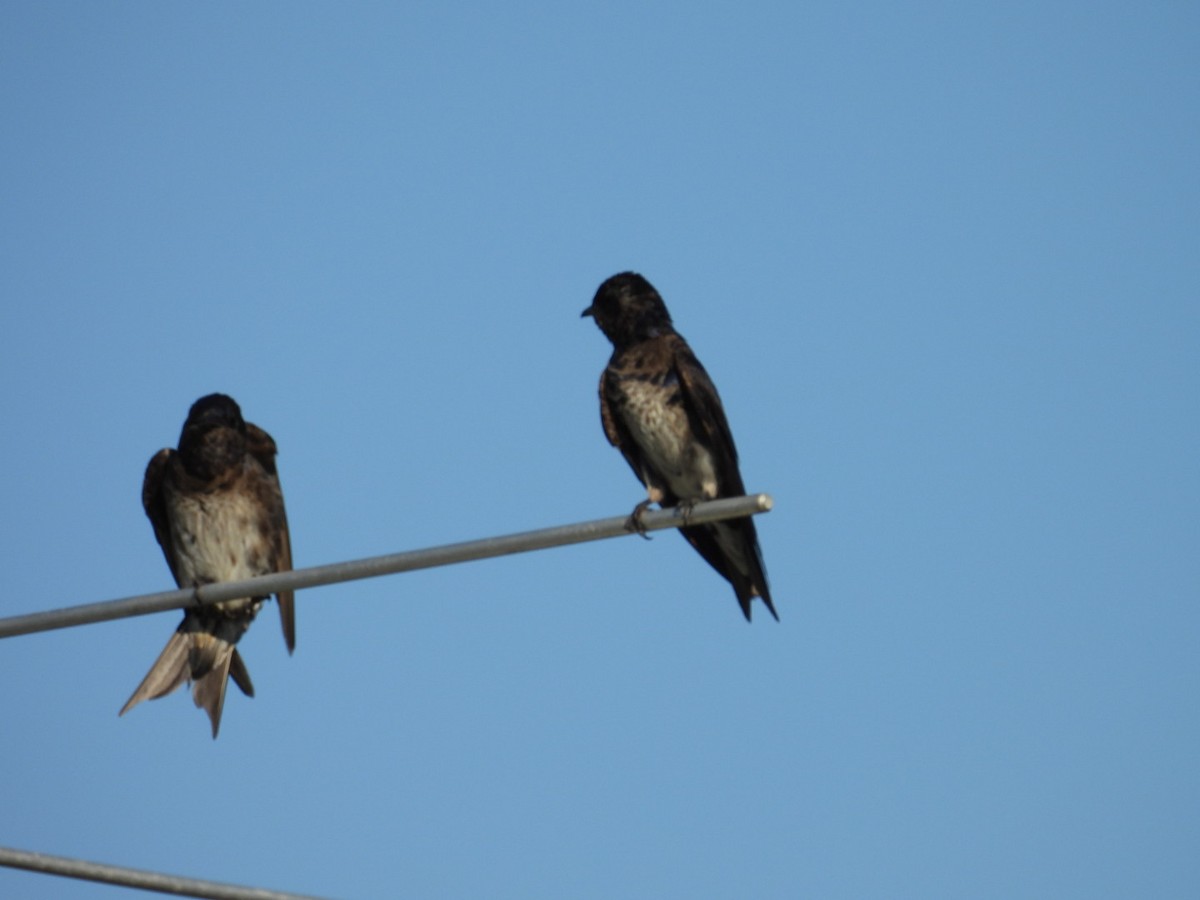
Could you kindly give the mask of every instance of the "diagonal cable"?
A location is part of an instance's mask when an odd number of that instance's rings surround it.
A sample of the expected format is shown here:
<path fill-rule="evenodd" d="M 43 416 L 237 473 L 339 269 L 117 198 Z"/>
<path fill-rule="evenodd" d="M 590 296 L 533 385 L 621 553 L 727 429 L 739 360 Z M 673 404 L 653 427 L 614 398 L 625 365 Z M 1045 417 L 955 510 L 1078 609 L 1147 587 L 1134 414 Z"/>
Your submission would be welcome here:
<path fill-rule="evenodd" d="M 213 900 L 319 900 L 310 896 L 185 877 L 82 860 L 73 858 L 0 847 L 0 866 L 169 894 Z"/>
<path fill-rule="evenodd" d="M 0 619 L 0 638 L 100 622 L 250 596 L 264 596 L 281 591 L 324 585 L 616 537 L 630 534 L 626 515 L 440 546 L 269 574 L 235 582 L 224 582 L 63 608 Z M 687 516 L 688 524 L 699 524 L 767 512 L 773 507 L 770 495 L 758 494 L 696 503 Z M 680 511 L 673 509 L 646 511 L 641 521 L 647 531 L 678 527 L 683 523 Z"/>

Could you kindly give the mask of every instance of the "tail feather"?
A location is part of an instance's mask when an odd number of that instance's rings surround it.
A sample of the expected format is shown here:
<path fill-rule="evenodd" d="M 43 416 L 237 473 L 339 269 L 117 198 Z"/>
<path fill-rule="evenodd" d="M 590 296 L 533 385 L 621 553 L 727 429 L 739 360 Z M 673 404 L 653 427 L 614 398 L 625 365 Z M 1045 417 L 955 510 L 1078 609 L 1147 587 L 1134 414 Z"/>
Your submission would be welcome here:
<path fill-rule="evenodd" d="M 210 720 L 214 740 L 218 734 L 234 649 L 233 645 L 207 634 L 197 633 L 194 637 L 192 652 L 193 662 L 192 669 L 194 680 L 192 691 L 193 700 L 196 707 L 204 709 Z"/>
<path fill-rule="evenodd" d="M 143 700 L 160 698 L 171 693 L 186 681 L 193 683 L 192 694 L 195 705 L 205 710 L 209 717 L 214 740 L 218 735 L 227 684 L 231 678 L 246 695 L 253 697 L 254 689 L 244 661 L 232 643 L 202 631 L 184 630 L 174 633 L 147 675 L 120 711 L 121 716 Z"/>
<path fill-rule="evenodd" d="M 780 621 L 769 592 L 765 584 L 761 588 L 760 597 L 777 623 Z M 747 610 L 747 617 L 749 620 L 749 614 Z M 749 601 L 747 601 L 747 608 L 749 605 Z"/>
<path fill-rule="evenodd" d="M 249 697 L 254 697 L 254 688 L 247 669 L 243 660 L 236 648 L 235 648 L 232 655 L 230 670 L 230 676 L 245 695 Z"/>
<path fill-rule="evenodd" d="M 771 596 L 753 521 L 747 518 L 683 527 L 679 530 L 696 551 L 729 582 L 734 589 L 739 605 L 747 621 L 751 621 L 751 602 L 754 597 L 760 597 L 773 617 L 779 621 Z"/>
<path fill-rule="evenodd" d="M 160 698 L 169 694 L 190 678 L 189 653 L 190 641 L 188 635 L 177 631 L 172 636 L 163 650 L 147 674 L 120 711 L 119 715 L 123 715 L 143 700 Z"/>

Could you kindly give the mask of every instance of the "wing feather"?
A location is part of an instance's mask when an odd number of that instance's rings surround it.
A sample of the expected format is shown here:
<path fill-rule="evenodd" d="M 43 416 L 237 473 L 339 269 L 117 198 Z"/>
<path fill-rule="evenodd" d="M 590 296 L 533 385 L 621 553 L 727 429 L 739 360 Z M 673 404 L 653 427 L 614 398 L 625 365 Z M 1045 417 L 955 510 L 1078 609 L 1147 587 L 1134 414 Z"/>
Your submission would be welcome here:
<path fill-rule="evenodd" d="M 149 460 L 144 476 L 142 496 L 143 507 L 152 525 L 155 536 L 162 550 L 177 585 L 180 583 L 178 561 L 175 554 L 170 532 L 164 489 L 164 483 L 167 471 L 176 453 L 173 449 L 163 448 Z"/>
<path fill-rule="evenodd" d="M 737 449 L 717 389 L 703 366 L 680 336 L 672 335 L 673 352 L 672 357 L 673 369 L 679 383 L 693 433 L 710 450 L 716 466 L 719 481 L 718 497 L 743 495 L 745 490 L 739 470 Z"/>
<path fill-rule="evenodd" d="M 275 442 L 267 432 L 252 423 L 246 423 L 247 450 L 259 463 L 268 477 L 261 482 L 260 500 L 268 515 L 272 545 L 272 558 L 275 571 L 288 571 L 293 568 L 290 535 L 281 487 L 279 481 L 275 460 L 277 449 Z M 276 596 L 279 608 L 282 628 L 289 653 L 295 650 L 295 614 L 294 591 L 280 591 Z"/>

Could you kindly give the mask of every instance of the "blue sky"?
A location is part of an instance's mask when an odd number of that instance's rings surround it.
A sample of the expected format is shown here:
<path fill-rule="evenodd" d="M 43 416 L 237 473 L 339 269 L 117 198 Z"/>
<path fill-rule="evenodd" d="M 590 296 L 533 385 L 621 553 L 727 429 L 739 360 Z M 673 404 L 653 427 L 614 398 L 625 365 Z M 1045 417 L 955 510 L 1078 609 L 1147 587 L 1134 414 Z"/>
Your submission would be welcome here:
<path fill-rule="evenodd" d="M 306 591 L 298 595 L 298 646 L 289 659 L 271 608 L 241 644 L 259 696 L 229 696 L 219 741 L 182 693 L 115 716 L 179 621 L 175 612 L 4 641 L 3 845 L 293 891 L 344 897 L 1194 897 L 1200 889 L 1200 562 L 1200 433 L 1196 406 L 1200 321 L 1200 9 L 1187 3 L 602 5 L 8 3 L 0 13 L 0 322 L 2 606 L 5 616 L 172 587 L 139 500 L 143 468 L 201 394 L 224 390 L 277 439 L 297 565 L 312 565 L 624 513 L 645 495 L 600 428 L 595 388 L 610 346 L 581 312 L 604 277 L 631 268 L 651 279 L 722 392 L 749 487 L 776 499 L 758 528 L 781 621 L 743 622 L 731 590 L 674 534 L 618 540 Z M 119 890 L 0 869 L 0 895 L 33 898 L 116 897 Z"/>

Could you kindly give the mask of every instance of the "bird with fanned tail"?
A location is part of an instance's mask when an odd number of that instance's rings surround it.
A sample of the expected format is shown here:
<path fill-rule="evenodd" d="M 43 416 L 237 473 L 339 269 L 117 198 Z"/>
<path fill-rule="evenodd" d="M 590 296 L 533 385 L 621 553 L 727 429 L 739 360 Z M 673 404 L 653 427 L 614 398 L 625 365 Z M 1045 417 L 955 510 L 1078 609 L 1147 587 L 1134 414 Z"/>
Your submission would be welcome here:
<path fill-rule="evenodd" d="M 223 394 L 211 394 L 197 400 L 190 409 L 176 449 L 164 448 L 151 458 L 145 473 L 141 500 L 177 585 L 183 589 L 223 581 L 236 581 L 292 568 L 289 530 L 275 461 L 276 443 L 264 430 L 244 420 L 237 402 Z M 214 739 L 218 735 L 228 679 L 232 679 L 247 697 L 255 694 L 250 676 L 236 646 L 268 597 L 257 595 L 187 609 L 181 624 L 136 690 L 120 711 L 121 716 L 143 700 L 165 697 L 185 682 L 191 683 L 194 704 L 208 713 Z M 276 595 L 289 654 L 295 646 L 294 592 L 285 590 Z"/>

